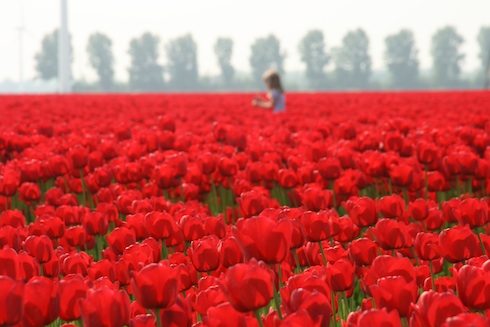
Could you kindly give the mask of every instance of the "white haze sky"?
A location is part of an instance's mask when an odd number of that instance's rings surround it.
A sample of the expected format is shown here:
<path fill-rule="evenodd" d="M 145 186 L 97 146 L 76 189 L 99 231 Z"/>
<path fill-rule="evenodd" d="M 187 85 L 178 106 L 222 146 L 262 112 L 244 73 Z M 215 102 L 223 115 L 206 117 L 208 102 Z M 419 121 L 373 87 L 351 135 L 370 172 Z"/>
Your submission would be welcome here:
<path fill-rule="evenodd" d="M 198 43 L 199 74 L 214 74 L 218 72 L 213 46 L 218 37 L 231 37 L 234 41 L 234 51 L 232 61 L 237 70 L 249 71 L 250 46 L 256 38 L 273 33 L 280 39 L 282 48 L 287 54 L 285 65 L 286 71 L 304 70 L 297 49 L 298 43 L 308 30 L 319 29 L 323 31 L 326 39 L 327 51 L 341 44 L 342 37 L 350 30 L 360 27 L 364 28 L 370 39 L 370 50 L 374 69 L 383 69 L 384 37 L 406 27 L 414 31 L 422 69 L 431 67 L 430 47 L 431 36 L 439 28 L 451 24 L 466 39 L 461 51 L 466 54 L 463 69 L 469 71 L 478 68 L 478 48 L 476 40 L 479 27 L 490 24 L 490 0 L 304 0 L 300 1 L 286 0 L 250 0 L 244 1 L 218 0 L 68 0 L 69 10 L 68 22 L 73 42 L 74 53 L 73 74 L 75 78 L 95 79 L 95 75 L 87 63 L 86 46 L 89 35 L 98 31 L 106 34 L 113 39 L 113 49 L 116 60 L 116 79 L 127 80 L 129 57 L 127 53 L 129 41 L 148 30 L 161 36 L 161 63 L 165 63 L 164 45 L 168 40 L 190 32 Z M 5 79 L 18 80 L 19 72 L 19 28 L 23 15 L 25 29 L 23 58 L 25 79 L 35 78 L 34 63 L 34 54 L 39 51 L 42 37 L 59 26 L 59 0 L 0 0 L 0 81 Z"/>

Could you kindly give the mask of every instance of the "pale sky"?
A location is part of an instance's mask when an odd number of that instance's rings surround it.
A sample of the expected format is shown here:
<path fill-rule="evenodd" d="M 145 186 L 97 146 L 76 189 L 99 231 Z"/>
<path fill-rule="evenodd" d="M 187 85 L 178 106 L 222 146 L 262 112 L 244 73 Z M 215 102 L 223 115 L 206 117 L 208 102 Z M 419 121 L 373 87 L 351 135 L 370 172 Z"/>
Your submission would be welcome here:
<path fill-rule="evenodd" d="M 198 45 L 199 74 L 214 74 L 219 72 L 212 47 L 218 37 L 230 37 L 235 41 L 232 62 L 237 70 L 249 71 L 250 46 L 255 39 L 273 33 L 280 39 L 282 48 L 288 54 L 285 63 L 286 71 L 304 70 L 297 49 L 300 39 L 311 29 L 323 30 L 326 39 L 327 51 L 341 44 L 342 37 L 350 30 L 360 27 L 364 28 L 370 39 L 370 50 L 374 69 L 383 69 L 384 37 L 406 27 L 414 31 L 422 68 L 431 68 L 430 47 L 431 36 L 439 28 L 452 24 L 466 40 L 462 48 L 466 56 L 463 69 L 469 71 L 478 67 L 476 38 L 480 26 L 490 25 L 490 0 L 304 0 L 300 1 L 286 0 L 251 0 L 245 1 L 217 0 L 68 0 L 69 10 L 68 22 L 73 41 L 74 54 L 73 73 L 75 78 L 95 79 L 95 75 L 88 63 L 86 48 L 89 35 L 95 32 L 106 33 L 113 41 L 113 49 L 116 60 L 116 79 L 127 80 L 129 60 L 127 52 L 130 39 L 138 36 L 147 31 L 158 34 L 161 38 L 161 63 L 165 64 L 164 44 L 169 40 L 187 33 L 192 34 Z M 7 79 L 17 81 L 19 77 L 19 35 L 18 28 L 21 24 L 23 14 L 25 27 L 23 61 L 25 79 L 35 78 L 34 63 L 34 54 L 39 51 L 42 37 L 59 26 L 59 0 L 0 0 L 0 81 Z"/>

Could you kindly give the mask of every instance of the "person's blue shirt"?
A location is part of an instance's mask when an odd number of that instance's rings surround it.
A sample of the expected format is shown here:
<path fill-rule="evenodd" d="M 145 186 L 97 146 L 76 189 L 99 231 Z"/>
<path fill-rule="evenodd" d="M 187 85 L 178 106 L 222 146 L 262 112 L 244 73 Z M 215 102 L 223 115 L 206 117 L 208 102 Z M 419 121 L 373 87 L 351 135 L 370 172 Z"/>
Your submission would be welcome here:
<path fill-rule="evenodd" d="M 271 102 L 272 100 L 275 105 L 274 106 L 273 112 L 276 113 L 280 112 L 284 112 L 286 108 L 286 101 L 285 96 L 282 92 L 277 89 L 272 89 L 270 93 Z"/>

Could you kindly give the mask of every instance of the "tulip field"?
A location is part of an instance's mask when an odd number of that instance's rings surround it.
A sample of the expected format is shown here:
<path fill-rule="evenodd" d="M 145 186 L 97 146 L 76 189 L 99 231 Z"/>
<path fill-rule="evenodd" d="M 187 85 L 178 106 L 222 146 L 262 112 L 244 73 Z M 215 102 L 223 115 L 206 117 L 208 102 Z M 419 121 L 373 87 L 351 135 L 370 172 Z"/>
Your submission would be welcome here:
<path fill-rule="evenodd" d="M 490 92 L 404 92 L 396 93 L 287 93 L 287 112 L 277 114 L 249 105 L 254 94 L 42 95 L 0 96 L 0 326 L 163 326 L 256 327 L 303 326 L 392 326 L 429 327 L 490 326 Z"/>

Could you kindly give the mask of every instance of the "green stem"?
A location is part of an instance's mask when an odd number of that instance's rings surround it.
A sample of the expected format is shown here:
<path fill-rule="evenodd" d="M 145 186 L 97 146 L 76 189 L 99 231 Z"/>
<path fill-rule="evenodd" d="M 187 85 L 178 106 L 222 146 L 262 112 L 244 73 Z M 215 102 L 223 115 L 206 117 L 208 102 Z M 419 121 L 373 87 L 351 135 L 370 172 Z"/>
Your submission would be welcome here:
<path fill-rule="evenodd" d="M 408 208 L 409 202 L 408 194 L 407 192 L 407 188 L 405 187 L 403 187 L 403 194 L 406 206 L 406 208 Z"/>
<path fill-rule="evenodd" d="M 162 241 L 162 246 L 161 259 L 164 260 L 168 258 L 168 249 L 166 245 L 166 240 L 164 239 L 160 240 Z"/>
<path fill-rule="evenodd" d="M 323 249 L 322 242 L 320 241 L 318 241 L 318 243 L 321 253 L 323 259 L 324 265 L 327 265 L 327 262 L 325 254 Z"/>
<path fill-rule="evenodd" d="M 481 236 L 479 232 L 478 233 L 478 229 L 475 229 L 475 233 L 477 234 L 480 244 L 482 252 L 483 255 L 487 255 L 486 250 L 484 246 L 484 244 L 481 238 Z"/>
<path fill-rule="evenodd" d="M 337 325 L 336 313 L 335 304 L 335 294 L 332 290 L 331 292 L 331 297 L 332 315 L 332 326 L 336 327 Z"/>
<path fill-rule="evenodd" d="M 436 292 L 435 282 L 434 280 L 434 276 L 433 265 L 432 260 L 429 260 L 429 264 L 431 277 L 431 283 L 433 291 Z"/>
<path fill-rule="evenodd" d="M 260 327 L 264 327 L 264 326 L 259 309 L 258 309 L 254 311 L 254 314 L 257 320 Z"/>
<path fill-rule="evenodd" d="M 427 202 L 428 198 L 428 194 L 429 192 L 428 185 L 428 165 L 426 164 L 424 165 L 425 171 L 425 199 Z"/>
<path fill-rule="evenodd" d="M 82 187 L 82 202 L 83 206 L 86 206 L 86 190 L 84 178 L 83 169 L 82 167 L 80 170 L 80 175 Z"/>
<path fill-rule="evenodd" d="M 280 264 L 277 264 L 278 270 L 278 276 L 279 284 L 279 288 L 280 290 L 283 286 L 282 276 L 282 272 Z"/>
<path fill-rule="evenodd" d="M 211 174 L 209 175 L 211 186 L 212 204 L 213 208 L 212 211 L 215 216 L 218 212 L 218 208 L 217 193 L 214 181 Z"/>
<path fill-rule="evenodd" d="M 157 327 L 162 327 L 161 317 L 160 312 L 161 309 L 156 309 L 156 319 Z"/>
<path fill-rule="evenodd" d="M 298 273 L 302 271 L 302 268 L 300 264 L 298 254 L 297 255 L 297 251 L 298 250 L 294 249 L 292 250 L 296 265 L 296 269 L 297 269 L 296 273 Z"/>
<path fill-rule="evenodd" d="M 275 283 L 273 283 L 274 292 L 274 296 L 273 296 L 276 309 L 276 310 L 278 314 L 279 319 L 281 320 L 283 319 L 280 304 L 281 304 L 280 301 L 279 292 L 276 288 Z"/>

